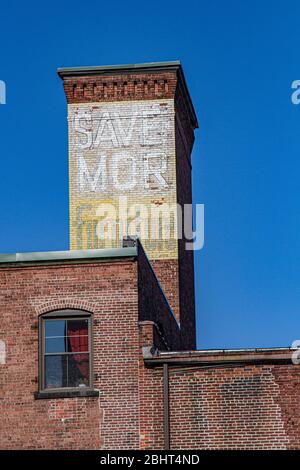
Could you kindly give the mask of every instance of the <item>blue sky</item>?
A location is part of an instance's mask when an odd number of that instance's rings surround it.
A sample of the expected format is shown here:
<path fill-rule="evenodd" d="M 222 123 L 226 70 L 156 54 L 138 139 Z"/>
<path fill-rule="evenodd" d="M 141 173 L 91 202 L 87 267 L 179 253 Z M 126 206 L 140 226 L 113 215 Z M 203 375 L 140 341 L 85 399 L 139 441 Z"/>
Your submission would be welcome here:
<path fill-rule="evenodd" d="M 53 1 L 49 4 L 11 1 L 1 5 L 1 30 L 0 79 L 7 83 L 7 104 L 0 107 L 0 139 L 1 173 L 0 198 L 1 217 L 0 252 L 55 250 L 68 249 L 68 193 L 66 104 L 60 80 L 56 75 L 56 67 L 146 62 L 181 59 L 200 124 L 193 154 L 193 185 L 194 203 L 205 203 L 205 248 L 196 254 L 196 275 L 198 348 L 224 348 L 285 346 L 300 338 L 300 205 L 299 197 L 300 155 L 300 107 L 291 104 L 291 82 L 300 78 L 299 44 L 300 40 L 299 18 L 300 4 L 294 0 L 271 2 L 230 0 L 142 2 Z"/>

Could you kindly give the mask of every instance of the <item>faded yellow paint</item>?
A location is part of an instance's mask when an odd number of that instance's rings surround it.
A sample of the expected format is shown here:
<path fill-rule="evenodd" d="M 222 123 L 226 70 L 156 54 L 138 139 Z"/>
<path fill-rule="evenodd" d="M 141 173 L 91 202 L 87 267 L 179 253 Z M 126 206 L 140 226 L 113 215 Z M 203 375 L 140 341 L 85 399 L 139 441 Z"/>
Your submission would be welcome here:
<path fill-rule="evenodd" d="M 104 103 L 77 104 L 68 106 L 69 134 L 70 219 L 70 249 L 79 249 L 117 247 L 122 246 L 122 237 L 119 233 L 124 224 L 120 223 L 126 210 L 129 233 L 133 236 L 136 225 L 134 215 L 138 204 L 140 211 L 140 237 L 150 259 L 171 259 L 178 258 L 177 235 L 176 237 L 177 216 L 173 209 L 177 202 L 176 178 L 175 127 L 174 100 L 150 100 L 148 101 L 131 101 Z M 116 224 L 115 237 L 111 229 L 111 236 L 103 240 L 100 236 L 101 232 L 100 227 L 106 209 L 112 213 L 105 216 L 107 221 L 115 210 L 116 216 Z M 157 210 L 167 210 L 169 204 L 172 210 L 170 221 L 170 238 L 166 239 L 169 224 L 168 217 L 159 217 L 162 224 L 159 231 L 153 236 L 153 225 L 157 219 Z"/>

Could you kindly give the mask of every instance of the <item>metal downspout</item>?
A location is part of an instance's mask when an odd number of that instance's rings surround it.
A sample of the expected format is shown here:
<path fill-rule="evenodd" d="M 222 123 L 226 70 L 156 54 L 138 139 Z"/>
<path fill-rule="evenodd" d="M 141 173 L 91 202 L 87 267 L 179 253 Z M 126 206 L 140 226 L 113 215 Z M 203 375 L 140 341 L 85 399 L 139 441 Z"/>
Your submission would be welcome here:
<path fill-rule="evenodd" d="M 169 402 L 169 365 L 166 363 L 164 363 L 163 368 L 163 402 L 164 424 L 164 450 L 170 450 L 170 425 Z"/>

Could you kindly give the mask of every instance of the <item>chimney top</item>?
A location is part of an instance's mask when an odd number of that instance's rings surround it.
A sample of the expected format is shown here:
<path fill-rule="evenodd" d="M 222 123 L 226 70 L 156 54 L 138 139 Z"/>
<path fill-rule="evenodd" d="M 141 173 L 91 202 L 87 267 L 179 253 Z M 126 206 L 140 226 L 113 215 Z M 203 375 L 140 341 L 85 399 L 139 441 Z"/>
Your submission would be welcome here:
<path fill-rule="evenodd" d="M 132 248 L 137 246 L 138 241 L 137 237 L 132 236 L 128 236 L 123 238 L 122 245 L 123 248 Z"/>
<path fill-rule="evenodd" d="M 58 68 L 57 73 L 62 80 L 75 79 L 81 77 L 104 76 L 112 76 L 125 74 L 129 75 L 134 74 L 156 73 L 161 72 L 172 72 L 176 73 L 178 80 L 181 84 L 184 92 L 195 128 L 198 128 L 197 116 L 191 99 L 184 75 L 183 69 L 180 60 L 174 60 L 176 61 L 154 62 L 135 64 L 112 65 L 100 66 L 88 66 L 78 67 Z"/>

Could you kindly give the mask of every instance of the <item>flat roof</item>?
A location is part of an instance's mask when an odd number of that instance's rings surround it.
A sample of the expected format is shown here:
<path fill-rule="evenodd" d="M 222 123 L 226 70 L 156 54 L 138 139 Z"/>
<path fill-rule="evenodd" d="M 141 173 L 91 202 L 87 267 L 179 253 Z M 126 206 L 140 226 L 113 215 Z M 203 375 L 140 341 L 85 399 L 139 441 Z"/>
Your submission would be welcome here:
<path fill-rule="evenodd" d="M 57 251 L 35 252 L 22 253 L 4 254 L 0 254 L 0 268 L 12 264 L 18 266 L 22 266 L 28 264 L 53 263 L 84 262 L 91 262 L 104 261 L 110 259 L 118 259 L 136 257 L 137 255 L 137 247 L 128 247 L 124 248 L 104 249 L 79 250 Z"/>
<path fill-rule="evenodd" d="M 186 351 L 159 352 L 152 353 L 145 349 L 144 352 L 144 360 L 147 365 L 152 366 L 158 366 L 164 363 L 176 366 L 201 366 L 205 367 L 214 366 L 235 366 L 243 364 L 257 364 L 292 363 L 292 352 L 295 349 L 288 347 L 275 347 L 273 348 L 219 349 Z"/>
<path fill-rule="evenodd" d="M 182 65 L 180 60 L 173 61 L 155 62 L 133 64 L 107 65 L 101 66 L 92 66 L 70 67 L 61 67 L 56 70 L 61 79 L 84 76 L 93 76 L 122 74 L 150 72 L 167 71 L 176 71 L 182 83 L 192 118 L 194 122 L 195 128 L 198 128 L 198 123 L 196 114 L 186 82 Z"/>

